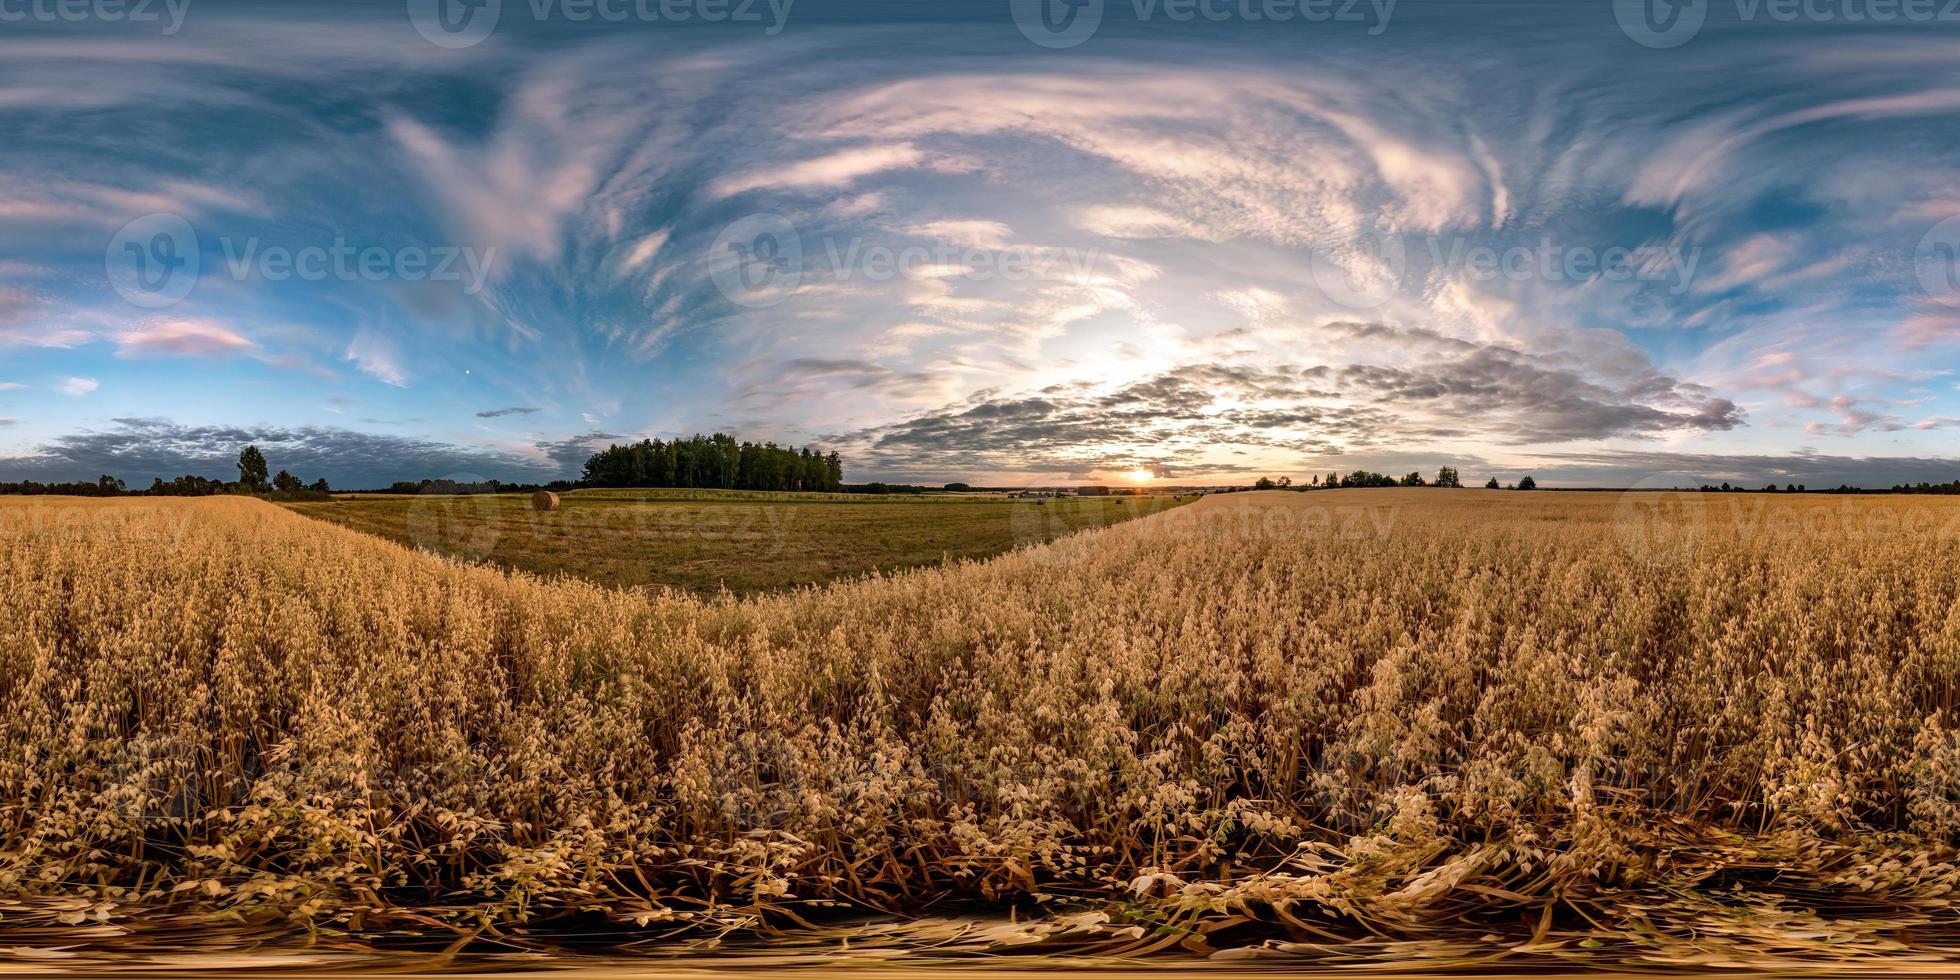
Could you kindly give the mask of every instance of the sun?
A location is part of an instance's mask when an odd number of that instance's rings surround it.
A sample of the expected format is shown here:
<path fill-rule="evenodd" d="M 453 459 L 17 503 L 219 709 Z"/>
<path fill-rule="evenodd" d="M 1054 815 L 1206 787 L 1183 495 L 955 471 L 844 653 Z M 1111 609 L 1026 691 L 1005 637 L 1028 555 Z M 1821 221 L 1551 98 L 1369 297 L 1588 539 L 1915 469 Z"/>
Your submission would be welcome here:
<path fill-rule="evenodd" d="M 1136 469 L 1124 474 L 1125 478 L 1134 483 L 1147 483 L 1154 479 L 1154 475 L 1150 470 L 1144 469 Z"/>

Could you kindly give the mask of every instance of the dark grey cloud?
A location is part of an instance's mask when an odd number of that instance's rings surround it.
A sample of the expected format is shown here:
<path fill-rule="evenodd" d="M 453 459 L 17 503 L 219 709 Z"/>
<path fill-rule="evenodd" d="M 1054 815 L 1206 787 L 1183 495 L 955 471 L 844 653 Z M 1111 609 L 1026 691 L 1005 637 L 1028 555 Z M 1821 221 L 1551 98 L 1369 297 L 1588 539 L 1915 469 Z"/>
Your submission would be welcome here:
<path fill-rule="evenodd" d="M 486 419 L 496 418 L 513 415 L 526 415 L 540 412 L 541 408 L 518 406 L 507 407 L 475 412 L 477 418 Z"/>
<path fill-rule="evenodd" d="M 1500 441 L 1523 445 L 1629 436 L 1646 436 L 1674 430 L 1724 431 L 1742 424 L 1742 410 L 1726 398 L 1685 399 L 1675 410 L 1633 400 L 1626 391 L 1614 391 L 1589 381 L 1574 371 L 1549 369 L 1487 349 L 1462 359 L 1417 367 L 1353 366 L 1340 369 L 1335 374 L 1344 389 L 1377 402 L 1422 408 L 1475 425 Z M 1685 393 L 1670 387 L 1669 394 Z"/>
<path fill-rule="evenodd" d="M 1108 468 L 1146 466 L 1186 467 L 1224 447 L 1284 448 L 1307 458 L 1347 455 L 1387 458 L 1393 447 L 1468 439 L 1522 445 L 1728 430 L 1744 424 L 1741 408 L 1707 389 L 1662 375 L 1641 359 L 1627 359 L 1602 380 L 1587 373 L 1593 358 L 1562 351 L 1534 355 L 1506 345 L 1474 343 L 1421 329 L 1344 322 L 1326 329 L 1349 362 L 1297 366 L 1191 363 L 1108 391 L 1087 383 L 1058 384 L 1032 392 L 983 391 L 957 404 L 846 437 L 879 472 L 1086 469 L 1085 458 Z"/>
<path fill-rule="evenodd" d="M 1359 397 L 1450 420 L 1448 430 L 1520 445 L 1651 435 L 1672 431 L 1726 431 L 1744 424 L 1744 412 L 1734 403 L 1699 385 L 1684 383 L 1654 370 L 1644 359 L 1621 349 L 1527 353 L 1509 345 L 1473 343 L 1424 329 L 1372 324 L 1331 324 L 1329 333 L 1376 348 L 1387 347 L 1417 355 L 1414 364 L 1356 364 L 1338 368 L 1310 368 L 1312 376 L 1332 378 L 1345 397 Z M 1603 381 L 1594 376 L 1604 362 L 1618 377 Z"/>
<path fill-rule="evenodd" d="M 585 462 L 598 451 L 613 443 L 625 441 L 636 441 L 631 437 L 614 433 L 595 431 L 582 435 L 559 440 L 536 443 L 537 448 L 556 465 L 559 476 L 572 479 L 582 473 Z"/>
<path fill-rule="evenodd" d="M 382 487 L 399 480 L 467 476 L 518 482 L 548 480 L 558 475 L 554 464 L 508 453 L 411 438 L 324 427 L 189 426 L 158 418 L 117 418 L 111 430 L 86 430 L 59 437 L 20 457 L 0 457 L 0 480 L 89 481 L 106 472 L 136 486 L 146 486 L 153 477 L 171 478 L 188 474 L 217 479 L 237 479 L 236 458 L 245 445 L 258 445 L 273 470 L 286 469 L 308 481 L 325 476 L 336 488 Z"/>
<path fill-rule="evenodd" d="M 1812 489 L 1846 486 L 1880 488 L 1902 484 L 1943 483 L 1960 479 L 1960 459 L 1933 457 L 1836 456 L 1805 449 L 1786 455 L 1730 454 L 1701 454 L 1664 451 L 1614 451 L 1531 454 L 1546 463 L 1539 476 L 1566 486 L 1631 486 L 1639 484 L 1673 486 L 1728 483 L 1754 488 L 1773 482 L 1781 485 L 1799 482 Z"/>
<path fill-rule="evenodd" d="M 1221 403 L 1222 396 L 1295 398 L 1304 393 L 1324 393 L 1293 369 L 1269 370 L 1202 364 L 1175 369 L 1102 394 L 1078 384 L 1055 385 L 1024 396 L 1005 396 L 987 390 L 957 405 L 902 422 L 844 437 L 847 443 L 863 444 L 867 464 L 880 473 L 993 470 L 1067 470 L 1074 472 L 1149 466 L 1180 470 L 1180 459 L 1217 445 L 1276 447 L 1307 453 L 1335 452 L 1344 442 L 1366 439 L 1370 431 L 1394 424 L 1393 414 L 1368 405 L 1246 407 Z"/>

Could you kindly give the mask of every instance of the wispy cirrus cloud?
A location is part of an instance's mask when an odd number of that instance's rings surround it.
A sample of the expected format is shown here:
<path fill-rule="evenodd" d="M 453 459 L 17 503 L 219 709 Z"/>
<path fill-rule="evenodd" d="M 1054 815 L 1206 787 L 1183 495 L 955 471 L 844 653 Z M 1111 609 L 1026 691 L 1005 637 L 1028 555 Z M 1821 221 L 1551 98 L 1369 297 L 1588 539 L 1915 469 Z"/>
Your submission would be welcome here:
<path fill-rule="evenodd" d="M 152 356 L 216 357 L 257 349 L 257 344 L 216 322 L 203 319 L 173 317 L 157 319 L 117 335 L 118 354 L 123 357 Z"/>
<path fill-rule="evenodd" d="M 816 158 L 782 166 L 723 178 L 709 185 L 708 191 L 711 196 L 724 197 L 765 188 L 783 188 L 805 191 L 832 190 L 849 185 L 860 178 L 892 170 L 911 168 L 923 162 L 927 156 L 912 144 L 901 143 L 853 148 Z"/>

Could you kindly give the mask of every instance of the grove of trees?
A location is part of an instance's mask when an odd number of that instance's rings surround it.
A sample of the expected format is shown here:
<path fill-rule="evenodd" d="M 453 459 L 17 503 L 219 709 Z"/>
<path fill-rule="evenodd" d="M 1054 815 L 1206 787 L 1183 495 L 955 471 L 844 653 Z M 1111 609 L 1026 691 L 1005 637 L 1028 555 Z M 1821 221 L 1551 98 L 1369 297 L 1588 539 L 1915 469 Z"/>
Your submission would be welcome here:
<path fill-rule="evenodd" d="M 650 487 L 795 491 L 838 491 L 843 489 L 842 461 L 835 452 L 825 455 L 811 448 L 783 448 L 771 443 L 740 442 L 724 433 L 666 441 L 651 439 L 624 446 L 614 445 L 588 459 L 581 483 L 592 487 Z"/>

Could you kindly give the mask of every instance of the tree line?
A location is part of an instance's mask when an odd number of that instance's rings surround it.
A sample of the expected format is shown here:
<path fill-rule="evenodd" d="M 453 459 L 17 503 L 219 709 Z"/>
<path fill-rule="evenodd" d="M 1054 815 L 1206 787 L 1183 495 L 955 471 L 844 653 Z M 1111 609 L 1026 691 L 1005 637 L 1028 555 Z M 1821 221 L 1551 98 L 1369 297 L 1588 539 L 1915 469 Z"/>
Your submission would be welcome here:
<path fill-rule="evenodd" d="M 1296 487 L 1290 477 L 1273 478 L 1261 477 L 1254 485 L 1254 489 L 1298 489 L 1302 490 L 1348 488 L 1404 487 L 1419 487 L 1462 488 L 1459 471 L 1453 467 L 1445 466 L 1440 468 L 1433 480 L 1425 479 L 1421 472 L 1412 472 L 1399 478 L 1372 471 L 1358 469 L 1347 474 L 1329 473 L 1325 479 L 1315 474 L 1310 483 Z M 1526 475 L 1514 485 L 1506 487 L 1493 476 L 1484 485 L 1486 489 L 1505 489 L 1534 490 L 1537 486 L 1534 476 Z"/>
<path fill-rule="evenodd" d="M 546 484 L 524 483 L 508 483 L 495 479 L 479 481 L 459 481 L 448 478 L 432 479 L 426 478 L 419 481 L 398 481 L 385 488 L 362 492 L 385 494 L 417 495 L 422 494 L 462 496 L 492 494 L 528 494 L 540 490 L 562 491 L 576 488 L 578 484 L 560 479 Z"/>
<path fill-rule="evenodd" d="M 148 489 L 130 490 L 123 480 L 104 474 L 96 482 L 43 483 L 28 481 L 0 484 L 0 495 L 46 495 L 104 497 L 129 496 L 167 496 L 194 497 L 230 494 L 270 494 L 283 497 L 324 496 L 331 492 L 328 481 L 322 477 L 309 485 L 283 468 L 276 474 L 268 475 L 268 463 L 262 452 L 255 445 L 244 448 L 236 464 L 240 475 L 238 481 L 223 481 L 189 474 L 169 481 L 157 477 Z"/>
<path fill-rule="evenodd" d="M 385 489 L 368 492 L 408 494 L 467 494 L 529 492 L 539 489 L 565 490 L 580 487 L 640 487 L 877 493 L 931 492 L 932 488 L 876 483 L 848 487 L 843 484 L 842 461 L 837 453 L 743 441 L 720 433 L 666 441 L 651 439 L 623 446 L 613 445 L 587 459 L 581 480 L 533 484 L 504 483 L 495 479 L 478 482 L 431 479 L 397 482 Z M 257 446 L 246 446 L 238 458 L 239 480 L 227 482 L 188 474 L 169 481 L 156 477 L 149 489 L 130 490 L 122 480 L 105 474 L 95 481 L 41 483 L 37 481 L 0 482 L 0 495 L 53 495 L 86 497 L 254 494 L 296 497 L 324 496 L 332 492 L 325 477 L 308 484 L 285 469 L 268 476 L 268 462 Z M 1291 477 L 1259 477 L 1253 490 L 1406 487 L 1462 488 L 1458 469 L 1444 466 L 1429 480 L 1419 470 L 1398 478 L 1368 470 L 1314 476 L 1309 483 L 1296 486 Z M 1771 485 L 1755 491 L 1727 483 L 1698 485 L 1701 492 L 1808 492 L 1850 494 L 1960 494 L 1960 480 L 1937 484 L 1925 482 L 1873 489 L 1844 485 L 1809 492 L 1805 484 Z M 1536 479 L 1527 474 L 1515 484 L 1503 484 L 1493 476 L 1483 485 L 1487 489 L 1536 490 Z M 965 483 L 946 484 L 948 491 L 970 489 Z"/>
<path fill-rule="evenodd" d="M 585 464 L 581 484 L 594 487 L 643 487 L 834 492 L 843 490 L 842 461 L 835 451 L 825 455 L 811 448 L 782 448 L 773 443 L 740 442 L 724 433 L 664 441 L 653 438 L 625 446 L 613 445 L 591 457 Z"/>
<path fill-rule="evenodd" d="M 788 491 L 843 491 L 841 459 L 837 453 L 823 454 L 812 448 L 782 448 L 773 443 L 740 442 L 724 433 L 666 441 L 651 439 L 623 446 L 613 445 L 589 458 L 580 481 L 555 481 L 543 485 L 504 483 L 495 479 L 476 482 L 436 479 L 397 482 L 379 493 L 460 495 L 570 489 L 577 487 L 654 487 Z M 105 474 L 94 482 L 43 483 L 35 481 L 0 483 L 0 495 L 127 496 L 207 496 L 225 494 L 255 494 L 286 498 L 326 496 L 332 490 L 324 477 L 308 484 L 284 469 L 270 475 L 267 459 L 256 446 L 246 446 L 238 458 L 239 480 L 225 481 L 190 475 L 167 481 L 157 477 L 148 490 L 131 490 L 119 479 Z M 860 492 L 901 492 L 918 489 L 872 483 Z"/>

